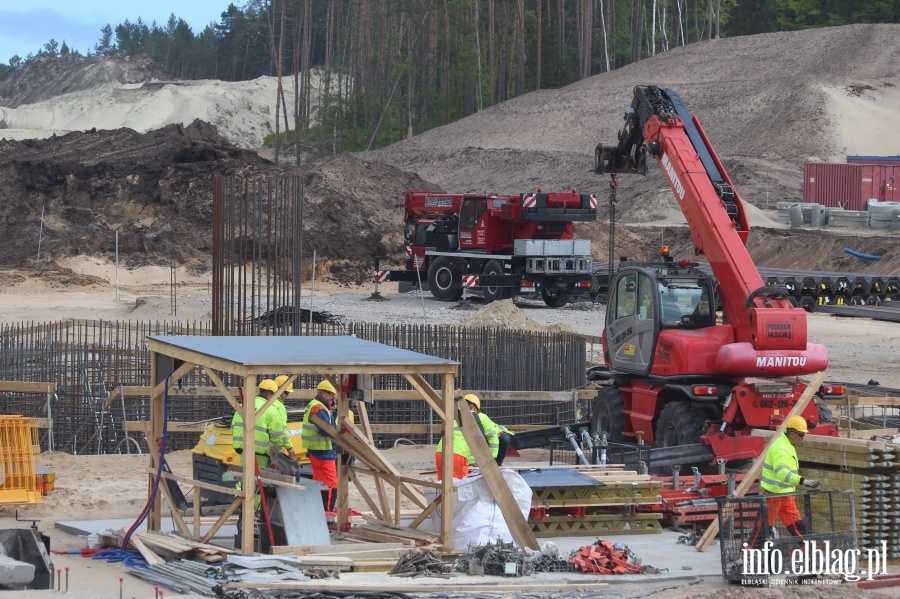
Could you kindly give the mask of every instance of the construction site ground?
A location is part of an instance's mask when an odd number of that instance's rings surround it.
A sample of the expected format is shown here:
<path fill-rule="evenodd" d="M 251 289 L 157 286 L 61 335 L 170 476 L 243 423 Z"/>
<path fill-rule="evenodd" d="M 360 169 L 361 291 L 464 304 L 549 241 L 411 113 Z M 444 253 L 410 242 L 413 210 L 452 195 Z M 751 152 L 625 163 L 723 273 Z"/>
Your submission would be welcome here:
<path fill-rule="evenodd" d="M 896 234 L 868 230 L 790 229 L 774 220 L 776 202 L 801 200 L 803 163 L 819 161 L 843 162 L 847 155 L 896 155 L 896 137 L 883 133 L 900 127 L 900 25 L 856 25 L 715 40 L 688 45 L 561 89 L 532 92 L 378 151 L 329 157 L 287 170 L 302 177 L 305 187 L 303 307 L 327 310 L 351 320 L 564 328 L 599 336 L 604 307 L 583 302 L 554 311 L 537 302 L 500 302 L 471 311 L 383 287 L 389 303 L 364 302 L 374 255 L 399 265 L 402 258 L 402 211 L 395 206 L 406 189 L 509 193 L 576 188 L 600 196 L 600 221 L 576 230 L 579 237 L 592 239 L 594 259 L 604 262 L 609 254 L 609 182 L 591 172 L 595 144 L 614 142 L 634 85 L 657 84 L 673 87 L 700 119 L 748 207 L 753 228 L 747 245 L 757 266 L 895 275 L 900 268 Z M 277 173 L 271 150 L 258 147 L 265 133 L 273 129 L 274 77 L 248 82 L 174 82 L 141 59 L 105 58 L 39 59 L 0 89 L 0 323 L 45 322 L 68 318 L 208 321 L 211 315 L 212 177 Z M 48 455 L 44 459 L 57 475 L 56 489 L 40 504 L 20 508 L 20 518 L 37 518 L 55 548 L 80 549 L 86 540 L 53 527 L 58 520 L 137 517 L 146 501 L 147 457 Z M 687 228 L 661 173 L 654 167 L 646 178 L 619 178 L 615 256 L 651 260 L 664 242 L 677 257 L 693 255 Z M 897 360 L 900 331 L 897 324 L 810 314 L 810 339 L 829 347 L 829 379 L 900 388 Z M 797 596 L 836 599 L 896 595 L 896 591 L 825 586 L 764 590 L 732 587 L 698 566 L 683 579 L 616 583 L 602 595 L 631 598 L 655 596 L 726 598 Z M 67 555 L 57 557 L 56 568 L 69 567 L 69 597 L 114 599 L 125 576 L 124 597 L 154 598 L 154 588 L 124 574 L 123 566 Z M 663 541 L 672 534 L 621 538 L 622 542 L 651 543 L 666 561 L 645 560 L 672 573 L 700 559 L 693 548 Z M 398 467 L 418 472 L 432 458 L 432 447 L 399 447 L 391 457 Z M 15 520 L 15 507 L 0 507 L 0 527 L 28 525 Z M 170 455 L 175 470 L 189 469 L 189 452 Z M 47 597 L 47 591 L 0 592 L 0 597 Z M 845 254 L 844 247 L 882 258 L 866 262 Z M 372 589 L 385 579 L 362 577 Z M 320 258 L 314 273 L 310 266 L 314 250 Z M 703 561 L 718 552 L 714 544 Z"/>
<path fill-rule="evenodd" d="M 49 280 L 31 279 L 12 284 L 4 290 L 3 320 L 41 322 L 66 318 L 99 318 L 153 320 L 208 320 L 210 303 L 206 279 L 180 272 L 174 314 L 167 269 L 147 267 L 120 273 L 117 300 L 114 273 L 108 265 L 84 261 L 71 263 L 72 268 L 94 278 L 95 284 L 72 291 Z M 487 305 L 474 297 L 468 310 L 413 293 L 399 295 L 393 285 L 380 286 L 387 302 L 366 301 L 373 287 L 349 287 L 336 281 L 320 280 L 304 289 L 304 304 L 356 321 L 419 322 L 577 331 L 582 334 L 599 335 L 605 306 L 582 301 L 560 310 L 549 309 L 538 301 L 503 301 Z M 19 508 L 19 519 L 37 518 L 40 530 L 50 535 L 53 549 L 79 549 L 85 547 L 86 539 L 55 528 L 55 522 L 106 519 L 131 522 L 141 513 L 147 494 L 145 470 L 149 463 L 147 456 L 78 456 L 59 452 L 43 454 L 43 460 L 56 474 L 55 490 L 44 497 L 44 503 Z M 666 531 L 662 534 L 609 537 L 632 547 L 646 563 L 669 571 L 633 580 L 621 577 L 600 577 L 586 574 L 540 575 L 579 581 L 607 579 L 614 585 L 604 595 L 635 598 L 648 596 L 735 597 L 765 596 L 776 591 L 727 586 L 719 571 L 719 547 L 715 543 L 702 556 L 694 548 L 677 543 L 678 534 Z M 828 346 L 831 363 L 829 379 L 865 383 L 875 377 L 885 386 L 900 387 L 900 375 L 886 364 L 900 345 L 900 324 L 810 314 L 811 338 Z M 70 566 L 70 596 L 117 598 L 119 577 L 125 575 L 126 596 L 153 597 L 153 587 L 125 574 L 122 565 L 91 561 L 76 555 L 54 556 L 56 568 Z M 432 469 L 434 447 L 399 445 L 386 453 L 398 470 L 413 474 Z M 791 595 L 812 597 L 870 597 L 878 591 L 841 587 L 790 588 Z M 366 584 L 400 585 L 404 583 L 384 574 L 342 574 L 341 582 L 349 583 L 358 577 Z M 174 471 L 190 473 L 191 452 L 179 450 L 168 457 Z M 15 520 L 15 508 L 8 506 L 0 508 L 0 527 L 29 525 Z M 561 549 L 589 545 L 596 540 L 596 536 L 557 540 Z M 547 452 L 522 456 L 529 464 L 547 460 Z M 364 502 L 351 489 L 351 507 L 362 510 Z M 22 599 L 44 596 L 31 591 L 15 593 Z M 452 583 L 469 582 L 470 576 L 460 574 Z"/>
<path fill-rule="evenodd" d="M 530 593 L 529 587 L 536 585 L 558 585 L 556 593 L 534 592 L 532 596 L 575 597 L 593 596 L 592 592 L 570 590 L 578 585 L 608 583 L 609 588 L 596 591 L 597 595 L 634 599 L 646 597 L 774 597 L 779 592 L 798 597 L 832 597 L 844 599 L 895 595 L 889 590 L 855 589 L 850 586 L 825 585 L 766 590 L 729 585 L 722 579 L 718 543 L 714 542 L 704 553 L 678 541 L 684 530 L 665 530 L 660 534 L 602 536 L 604 540 L 627 545 L 643 562 L 662 570 L 659 574 L 608 576 L 579 573 L 541 573 L 526 577 L 473 576 L 459 572 L 452 579 L 426 578 L 399 578 L 376 572 L 344 573 L 328 584 L 364 587 L 369 590 L 390 589 L 401 593 L 404 586 L 433 585 L 435 594 L 443 592 L 441 586 L 508 584 L 522 585 L 522 592 L 501 594 L 508 597 Z M 146 476 L 141 472 L 149 463 L 149 456 L 74 456 L 59 452 L 43 456 L 57 473 L 56 490 L 45 498 L 44 504 L 25 507 L 18 511 L 19 523 L 9 508 L 0 509 L 0 528 L 29 526 L 28 518 L 36 518 L 39 529 L 50 536 L 52 549 L 75 551 L 86 547 L 88 533 L 130 527 L 140 512 L 146 497 Z M 123 564 L 70 555 L 53 555 L 54 568 L 61 570 L 69 569 L 69 595 L 75 599 L 114 599 L 119 597 L 119 578 L 124 577 L 124 597 L 154 597 L 153 586 L 125 573 Z M 403 474 L 416 475 L 433 468 L 433 446 L 398 445 L 384 453 Z M 538 539 L 542 543 L 555 543 L 562 555 L 595 542 L 597 536 Z M 527 449 L 520 458 L 509 458 L 506 466 L 537 467 L 547 463 L 547 452 Z M 168 460 L 174 472 L 190 469 L 191 453 L 185 450 L 170 454 Z M 36 599 L 48 596 L 46 591 L 0 591 L 0 598 Z M 212 542 L 227 544 L 235 528 L 229 525 Z M 170 518 L 164 518 L 164 529 L 172 529 Z M 351 505 L 361 500 L 351 490 Z M 468 596 L 483 596 L 483 589 Z M 454 591 L 456 596 L 467 596 L 464 591 Z M 179 596 L 166 592 L 165 597 Z"/>

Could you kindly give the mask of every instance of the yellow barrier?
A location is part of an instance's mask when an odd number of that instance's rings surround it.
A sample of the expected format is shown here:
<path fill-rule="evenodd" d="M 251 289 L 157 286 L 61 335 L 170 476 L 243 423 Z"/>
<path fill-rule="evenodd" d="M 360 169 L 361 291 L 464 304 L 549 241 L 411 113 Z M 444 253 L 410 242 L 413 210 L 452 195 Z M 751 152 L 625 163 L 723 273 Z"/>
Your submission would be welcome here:
<path fill-rule="evenodd" d="M 0 485 L 0 504 L 42 503 L 42 496 L 36 473 L 40 470 L 39 442 L 36 429 L 31 426 L 30 419 L 19 416 L 0 415 L 0 468 L 3 474 L 3 481 Z"/>

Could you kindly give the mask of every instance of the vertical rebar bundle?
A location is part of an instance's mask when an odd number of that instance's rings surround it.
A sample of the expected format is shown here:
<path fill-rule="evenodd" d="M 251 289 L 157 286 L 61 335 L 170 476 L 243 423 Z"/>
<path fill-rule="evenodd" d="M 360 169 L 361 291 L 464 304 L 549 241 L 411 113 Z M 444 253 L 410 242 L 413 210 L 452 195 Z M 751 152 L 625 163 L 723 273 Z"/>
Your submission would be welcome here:
<path fill-rule="evenodd" d="M 213 335 L 257 335 L 264 329 L 268 334 L 287 335 L 301 335 L 299 311 L 302 273 L 302 226 L 303 182 L 298 174 L 249 178 L 218 176 L 214 178 L 213 199 Z M 290 311 L 290 317 L 281 319 L 274 325 L 263 326 L 260 316 L 277 309 Z"/>

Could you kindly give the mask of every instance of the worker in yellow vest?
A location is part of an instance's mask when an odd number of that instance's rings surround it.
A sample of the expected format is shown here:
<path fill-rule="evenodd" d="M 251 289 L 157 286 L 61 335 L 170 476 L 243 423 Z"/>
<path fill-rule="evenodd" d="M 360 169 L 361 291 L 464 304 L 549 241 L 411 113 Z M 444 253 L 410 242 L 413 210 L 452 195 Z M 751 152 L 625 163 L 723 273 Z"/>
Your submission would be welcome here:
<path fill-rule="evenodd" d="M 277 408 L 273 409 L 268 409 L 261 414 L 257 414 L 254 433 L 257 464 L 261 467 L 266 467 L 270 465 L 269 450 L 270 446 L 286 449 L 290 455 L 295 455 L 290 439 L 286 434 Z M 241 462 L 243 465 L 243 453 L 245 432 L 243 418 L 240 412 L 236 412 L 232 421 L 232 445 L 235 450 L 242 458 Z M 258 411 L 279 388 L 273 379 L 264 379 L 258 386 L 259 393 L 255 398 L 255 410 Z"/>
<path fill-rule="evenodd" d="M 466 394 L 463 398 L 466 402 L 482 432 L 487 442 L 492 455 L 501 464 L 503 459 L 499 457 L 500 445 L 500 435 L 507 430 L 496 424 L 485 414 L 480 411 L 481 405 L 480 398 L 474 394 Z M 453 423 L 454 430 L 453 439 L 453 478 L 461 479 L 468 476 L 470 465 L 476 461 L 459 426 L 459 422 L 455 419 Z M 438 480 L 442 480 L 443 456 L 443 438 L 437 445 L 435 457 Z"/>
<path fill-rule="evenodd" d="M 796 415 L 789 418 L 785 423 L 786 429 L 780 436 L 773 441 L 766 454 L 760 477 L 760 485 L 767 497 L 768 527 L 772 527 L 779 518 L 792 536 L 801 536 L 807 533 L 805 524 L 794 499 L 790 494 L 795 492 L 798 486 L 814 489 L 820 488 L 820 481 L 800 476 L 799 471 L 799 463 L 795 447 L 799 446 L 808 432 L 807 422 L 802 416 Z M 762 528 L 761 522 L 751 539 L 750 547 L 755 547 Z"/>
<path fill-rule="evenodd" d="M 320 482 L 327 486 L 330 490 L 322 497 L 327 511 L 334 511 L 338 481 L 337 476 L 337 453 L 330 437 L 314 422 L 309 419 L 314 415 L 327 425 L 335 427 L 335 418 L 333 413 L 336 403 L 337 390 L 329 380 L 325 379 L 318 384 L 316 397 L 308 403 L 304 415 L 301 440 L 312 466 L 313 480 Z"/>
<path fill-rule="evenodd" d="M 270 446 L 287 449 L 289 455 L 294 456 L 294 450 L 276 409 L 272 406 L 256 416 L 254 432 L 256 465 L 260 468 L 269 467 L 271 460 L 269 454 Z M 240 464 L 245 463 L 243 454 L 245 433 L 243 415 L 237 411 L 232 418 L 232 445 L 235 451 L 240 457 Z M 258 394 L 254 400 L 255 410 L 258 411 L 279 388 L 273 379 L 263 379 L 258 386 Z M 254 506 L 258 510 L 261 503 L 261 497 L 257 494 L 254 499 Z M 238 530 L 242 532 L 242 524 L 239 511 Z M 243 487 L 239 481 L 235 488 L 239 490 Z"/>
<path fill-rule="evenodd" d="M 788 497 L 783 495 L 795 492 L 798 485 L 816 490 L 820 485 L 819 481 L 800 476 L 798 460 L 795 447 L 800 445 L 808 431 L 807 421 L 801 416 L 797 415 L 787 419 L 785 432 L 774 441 L 767 452 L 760 477 L 760 485 L 767 495 L 774 497 L 769 500 L 769 525 L 774 524 L 776 517 L 780 518 L 791 534 L 798 535 L 803 534 L 802 526 L 803 522 L 793 497 Z"/>
<path fill-rule="evenodd" d="M 273 408 L 277 410 L 280 422 L 283 430 L 287 431 L 287 426 L 288 420 L 287 409 L 282 399 L 285 394 L 293 392 L 293 385 L 291 382 L 287 387 L 281 396 L 278 397 L 273 404 Z M 280 375 L 274 379 L 278 389 L 289 379 L 288 375 Z M 289 451 L 293 449 L 293 444 L 289 436 L 285 431 L 285 447 L 287 447 Z"/>

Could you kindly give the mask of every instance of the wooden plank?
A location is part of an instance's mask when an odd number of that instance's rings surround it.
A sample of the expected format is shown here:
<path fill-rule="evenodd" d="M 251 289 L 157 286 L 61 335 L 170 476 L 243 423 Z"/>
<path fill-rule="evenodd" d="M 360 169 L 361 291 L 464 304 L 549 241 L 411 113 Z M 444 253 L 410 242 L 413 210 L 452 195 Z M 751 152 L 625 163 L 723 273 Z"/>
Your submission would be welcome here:
<path fill-rule="evenodd" d="M 372 530 L 354 526 L 349 534 L 370 541 L 380 541 L 392 543 L 402 543 L 408 546 L 415 546 L 417 542 L 411 539 L 404 539 L 400 538 L 395 535 L 391 535 Z"/>
<path fill-rule="evenodd" d="M 362 484 L 354 467 L 350 467 L 348 470 L 348 479 L 355 485 L 361 496 L 368 506 L 377 517 L 384 519 L 384 515 L 378 505 L 370 495 L 366 486 Z M 375 481 L 381 481 L 377 477 Z"/>
<path fill-rule="evenodd" d="M 165 564 L 166 561 L 147 547 L 140 539 L 132 535 L 129 542 L 141 555 L 148 564 Z"/>
<path fill-rule="evenodd" d="M 520 548 L 528 548 L 540 550 L 540 546 L 529 526 L 527 520 L 522 514 L 488 446 L 480 426 L 475 422 L 475 418 L 464 401 L 460 399 L 457 403 L 457 411 L 461 420 L 458 424 L 484 478 L 508 526 L 513 539 Z"/>
<path fill-rule="evenodd" d="M 342 428 L 346 428 L 352 434 L 352 438 L 357 440 L 367 448 L 379 467 L 375 469 L 388 473 L 401 478 L 401 475 L 391 462 L 384 457 L 371 440 L 367 439 L 365 436 L 354 423 L 350 422 L 348 418 L 343 418 L 341 422 Z M 420 491 L 409 484 L 401 480 L 400 487 L 403 493 L 423 509 L 427 507 L 428 503 L 423 495 Z M 348 435 L 342 435 L 338 440 L 339 443 L 343 443 L 343 441 Z"/>
<path fill-rule="evenodd" d="M 46 382 L 34 382 L 12 381 L 2 380 L 0 383 L 0 391 L 11 392 L 32 393 L 39 394 L 56 393 L 57 389 L 56 383 Z"/>
<path fill-rule="evenodd" d="M 345 568 L 348 570 L 353 566 L 354 560 L 350 558 L 333 555 L 308 555 L 304 556 L 297 556 L 295 560 L 291 560 L 290 564 L 301 568 L 306 567 L 324 567 L 328 568 L 335 567 Z"/>
<path fill-rule="evenodd" d="M 208 423 L 198 423 L 175 421 L 168 421 L 168 428 L 170 433 L 178 432 L 203 433 L 206 429 Z M 147 421 L 124 421 L 123 426 L 124 431 L 129 432 L 144 432 L 143 423 Z"/>
<path fill-rule="evenodd" d="M 891 444 L 883 440 L 871 440 L 840 437 L 835 437 L 816 435 L 807 435 L 804 440 L 802 448 L 814 448 L 828 450 L 837 448 L 846 451 L 864 453 L 870 449 L 882 451 L 886 451 L 892 449 Z M 754 429 L 752 433 L 754 436 L 758 436 L 769 439 L 777 436 L 777 431 L 773 431 L 760 429 Z"/>
<path fill-rule="evenodd" d="M 242 496 L 242 491 L 232 488 L 194 480 L 189 477 L 173 473 L 161 472 L 161 478 L 175 481 L 184 484 L 195 486 L 207 490 L 219 492 L 231 495 Z M 155 477 L 157 473 L 157 468 L 148 468 L 147 473 Z"/>
<path fill-rule="evenodd" d="M 351 570 L 353 572 L 389 572 L 397 565 L 397 559 L 402 556 L 397 555 L 397 558 L 391 559 L 375 559 L 355 560 L 354 564 Z"/>
<path fill-rule="evenodd" d="M 403 374 L 404 378 L 417 390 L 434 411 L 440 420 L 444 420 L 445 416 L 442 404 L 442 398 L 428 383 L 420 374 Z"/>
<path fill-rule="evenodd" d="M 381 478 L 375 477 L 376 491 L 380 505 L 382 514 L 386 519 L 390 519 L 390 506 L 384 482 Z M 359 402 L 357 410 L 360 417 L 360 428 L 363 433 L 369 440 L 373 440 L 372 435 L 372 428 L 368 416 L 367 408 L 364 402 Z"/>
<path fill-rule="evenodd" d="M 32 428 L 45 429 L 49 429 L 53 428 L 53 420 L 50 418 L 38 418 L 28 417 L 29 423 Z"/>
<path fill-rule="evenodd" d="M 778 435 L 782 434 L 786 428 L 785 424 L 792 416 L 799 415 L 804 410 L 824 381 L 826 376 L 825 370 L 817 373 L 781 424 L 777 428 L 772 437 L 767 441 L 762 453 L 754 461 L 750 469 L 746 472 L 742 481 L 735 490 L 735 497 L 743 497 L 754 484 L 762 469 L 766 453 Z M 696 550 L 704 553 L 719 531 L 719 522 L 716 517 L 710 524 L 695 546 Z"/>
<path fill-rule="evenodd" d="M 864 439 L 868 440 L 872 437 L 880 437 L 884 436 L 889 437 L 895 437 L 900 436 L 900 429 L 894 428 L 883 428 L 879 429 L 856 430 L 846 431 L 841 431 L 842 437 L 856 439 Z"/>
<path fill-rule="evenodd" d="M 371 516 L 362 516 L 368 525 L 374 529 L 382 532 L 391 533 L 395 532 L 405 537 L 419 539 L 424 541 L 433 542 L 440 536 L 436 532 L 414 530 L 406 527 L 389 522 L 378 520 Z"/>
<path fill-rule="evenodd" d="M 858 406 L 900 407 L 900 397 L 870 396 L 856 396 L 851 404 Z M 835 405 L 841 405 L 840 401 Z M 845 404 L 847 402 L 841 402 Z"/>
<path fill-rule="evenodd" d="M 275 546 L 271 547 L 271 553 L 277 555 L 283 554 L 306 555 L 326 555 L 331 554 L 348 555 L 352 553 L 371 551 L 400 550 L 404 551 L 408 550 L 408 545 L 401 543 L 354 543 L 352 544 L 340 544 L 308 546 Z"/>

